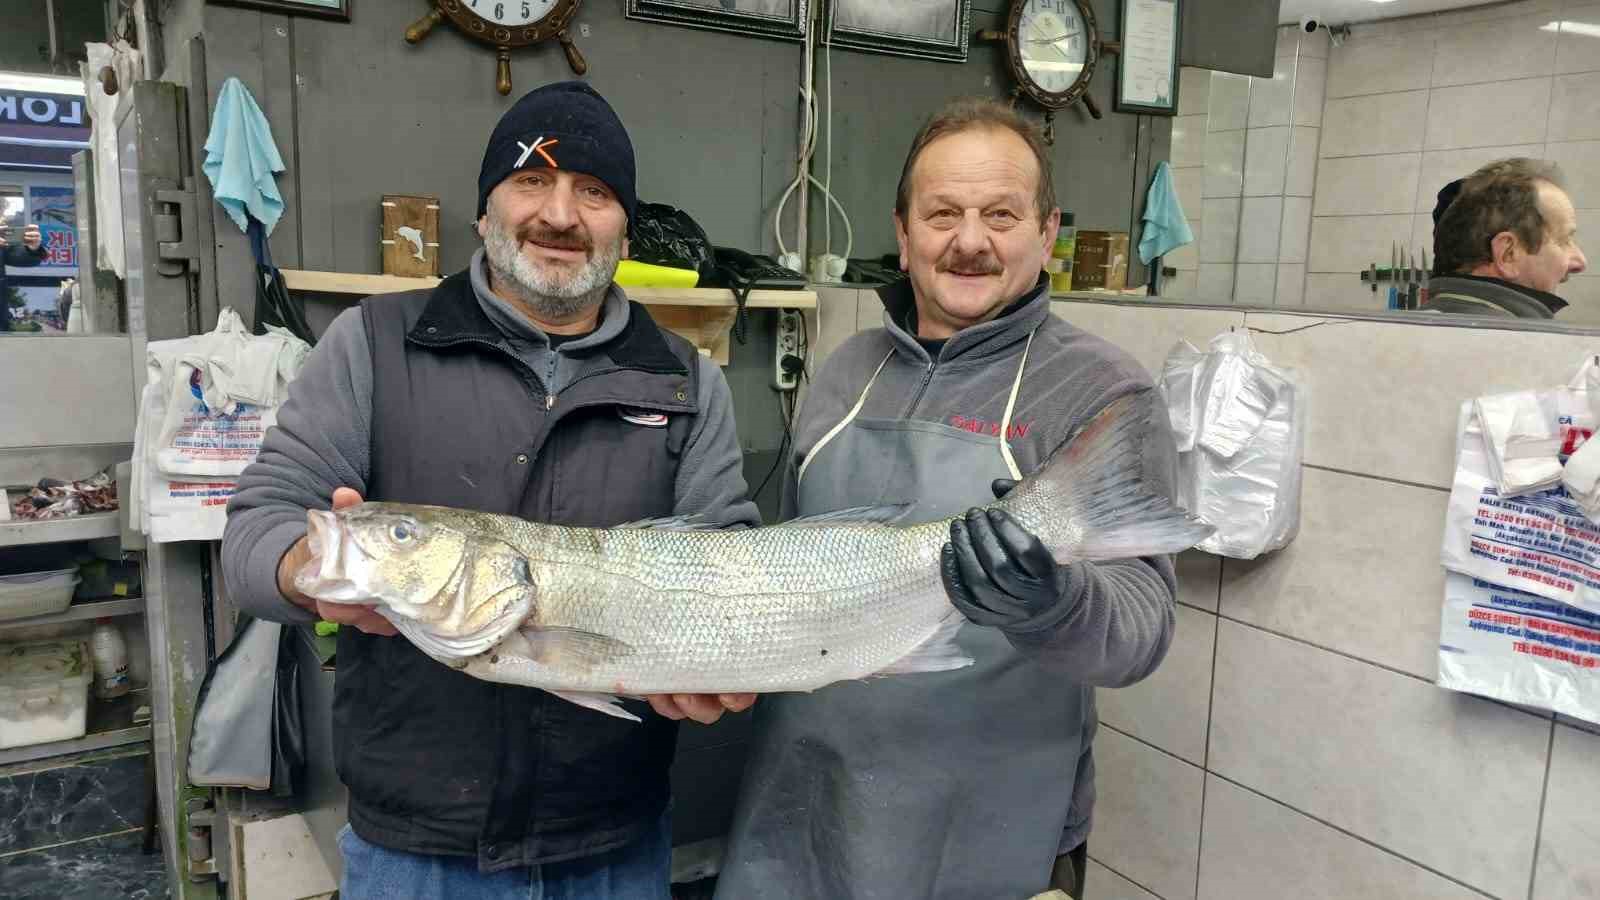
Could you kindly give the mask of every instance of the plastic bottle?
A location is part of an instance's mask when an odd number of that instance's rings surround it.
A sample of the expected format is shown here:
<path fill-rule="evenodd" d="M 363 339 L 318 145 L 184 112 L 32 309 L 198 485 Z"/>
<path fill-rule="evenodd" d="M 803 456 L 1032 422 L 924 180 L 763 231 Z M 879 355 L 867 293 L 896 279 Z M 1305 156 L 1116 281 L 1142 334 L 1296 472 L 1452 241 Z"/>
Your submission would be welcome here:
<path fill-rule="evenodd" d="M 1072 288 L 1073 263 L 1075 254 L 1076 230 L 1073 212 L 1062 211 L 1060 226 L 1052 252 L 1051 281 L 1051 292 L 1056 293 L 1069 292 Z"/>
<path fill-rule="evenodd" d="M 93 692 L 98 699 L 112 699 L 126 694 L 130 688 L 126 644 L 120 629 L 109 619 L 97 619 L 91 638 L 91 652 L 94 668 Z"/>

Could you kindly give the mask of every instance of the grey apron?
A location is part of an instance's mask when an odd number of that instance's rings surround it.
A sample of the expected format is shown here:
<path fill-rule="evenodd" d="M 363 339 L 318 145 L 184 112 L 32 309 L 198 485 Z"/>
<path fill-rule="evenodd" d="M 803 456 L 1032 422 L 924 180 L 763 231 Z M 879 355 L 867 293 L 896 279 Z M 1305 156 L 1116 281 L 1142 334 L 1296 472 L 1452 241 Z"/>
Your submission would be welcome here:
<path fill-rule="evenodd" d="M 835 684 L 815 692 L 765 695 L 756 706 L 756 729 L 728 854 L 716 891 L 718 899 L 803 898 L 810 900 L 1022 900 L 1046 890 L 1071 810 L 1092 693 L 1026 660 L 998 630 L 967 624 L 957 639 L 976 663 L 964 669 Z M 1005 440 L 936 423 L 857 417 L 876 373 L 849 414 L 819 441 L 800 470 L 797 513 L 802 516 L 855 506 L 914 501 L 916 521 L 938 520 L 993 501 L 991 480 L 1019 476 Z M 1005 436 L 1028 354 L 1025 349 L 999 435 Z"/>

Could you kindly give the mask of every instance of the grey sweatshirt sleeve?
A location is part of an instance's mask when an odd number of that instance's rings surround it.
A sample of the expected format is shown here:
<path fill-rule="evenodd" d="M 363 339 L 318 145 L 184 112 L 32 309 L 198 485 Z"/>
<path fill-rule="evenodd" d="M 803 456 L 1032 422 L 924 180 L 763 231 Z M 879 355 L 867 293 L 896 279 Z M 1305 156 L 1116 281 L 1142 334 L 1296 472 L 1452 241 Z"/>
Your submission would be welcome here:
<path fill-rule="evenodd" d="M 277 424 L 266 433 L 260 453 L 239 479 L 239 488 L 229 503 L 222 550 L 223 573 L 230 597 L 241 609 L 258 618 L 283 622 L 310 622 L 316 616 L 285 599 L 277 587 L 277 567 L 282 556 L 306 531 L 306 510 L 330 508 L 333 489 L 346 486 L 365 494 L 369 465 L 373 365 L 360 308 L 339 315 L 310 354 L 278 412 Z"/>
<path fill-rule="evenodd" d="M 1165 657 L 1175 629 L 1176 574 L 1170 555 L 1059 566 L 1056 573 L 1060 601 L 1033 618 L 1007 629 L 1007 636 L 1017 649 L 1080 683 L 1102 687 L 1124 687 L 1151 675 Z M 1158 403 L 1154 389 L 1146 389 L 1151 398 L 1150 425 L 1143 453 L 1146 485 L 1170 498 L 1174 496 L 1176 452 L 1164 404 Z"/>
<path fill-rule="evenodd" d="M 698 404 L 701 411 L 686 444 L 676 478 L 674 516 L 699 515 L 728 528 L 755 527 L 761 525 L 759 509 L 747 496 L 748 488 L 743 475 L 743 457 L 736 429 L 731 391 L 720 368 L 713 360 L 701 355 L 699 359 Z"/>

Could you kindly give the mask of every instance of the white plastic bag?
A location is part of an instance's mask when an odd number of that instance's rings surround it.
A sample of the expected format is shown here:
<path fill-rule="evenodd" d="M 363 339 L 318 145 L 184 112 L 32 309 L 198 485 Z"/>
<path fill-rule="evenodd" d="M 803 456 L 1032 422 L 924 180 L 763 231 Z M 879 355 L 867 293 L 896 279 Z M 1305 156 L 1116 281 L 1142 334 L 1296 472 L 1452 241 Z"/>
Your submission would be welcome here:
<path fill-rule="evenodd" d="M 1449 689 L 1550 710 L 1600 724 L 1600 615 L 1455 573 L 1447 573 L 1439 652 L 1439 685 Z"/>
<path fill-rule="evenodd" d="M 129 515 L 154 542 L 220 539 L 228 502 L 237 487 L 236 478 L 253 461 L 287 391 L 309 351 L 308 345 L 283 330 L 269 327 L 267 335 L 251 335 L 235 312 L 224 308 L 214 332 L 147 344 L 147 384 L 143 390 L 135 437 L 134 507 Z"/>
<path fill-rule="evenodd" d="M 1289 544 L 1297 534 L 1306 406 L 1305 390 L 1288 371 L 1272 365 L 1254 346 L 1246 331 L 1219 334 L 1204 353 L 1181 341 L 1169 355 L 1160 383 L 1179 450 L 1178 497 L 1183 507 L 1218 530 L 1198 548 L 1209 553 L 1247 560 Z"/>
<path fill-rule="evenodd" d="M 1503 495 L 1493 470 L 1477 403 L 1469 400 L 1459 408 L 1456 466 L 1446 519 L 1440 563 L 1448 570 L 1592 612 L 1600 612 L 1600 526 L 1593 522 L 1561 486 L 1513 497 Z M 1595 361 L 1591 357 L 1567 385 L 1530 393 L 1528 403 L 1549 420 L 1550 432 L 1559 436 L 1558 458 L 1562 463 L 1592 435 L 1597 421 L 1588 401 L 1586 378 Z"/>

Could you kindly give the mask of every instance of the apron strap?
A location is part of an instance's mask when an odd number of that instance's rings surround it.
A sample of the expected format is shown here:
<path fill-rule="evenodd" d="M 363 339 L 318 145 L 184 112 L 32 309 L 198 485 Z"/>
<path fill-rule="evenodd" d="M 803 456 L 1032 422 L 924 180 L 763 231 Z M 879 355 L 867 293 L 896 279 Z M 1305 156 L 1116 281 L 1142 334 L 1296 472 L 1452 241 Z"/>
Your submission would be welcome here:
<path fill-rule="evenodd" d="M 889 360 L 893 357 L 895 352 L 892 348 L 874 372 L 855 403 L 846 416 L 832 427 L 813 447 L 801 465 L 797 474 L 797 482 L 802 478 L 810 464 L 817 456 L 819 451 L 853 421 L 863 406 L 868 393 L 876 379 Z"/>
<path fill-rule="evenodd" d="M 1029 333 L 1005 410 L 1001 424 L 998 438 L 1003 458 L 1012 478 L 1019 481 L 1023 478 L 1012 453 L 1008 440 L 1009 428 L 1015 405 L 1020 389 L 1032 341 L 1037 329 Z"/>

